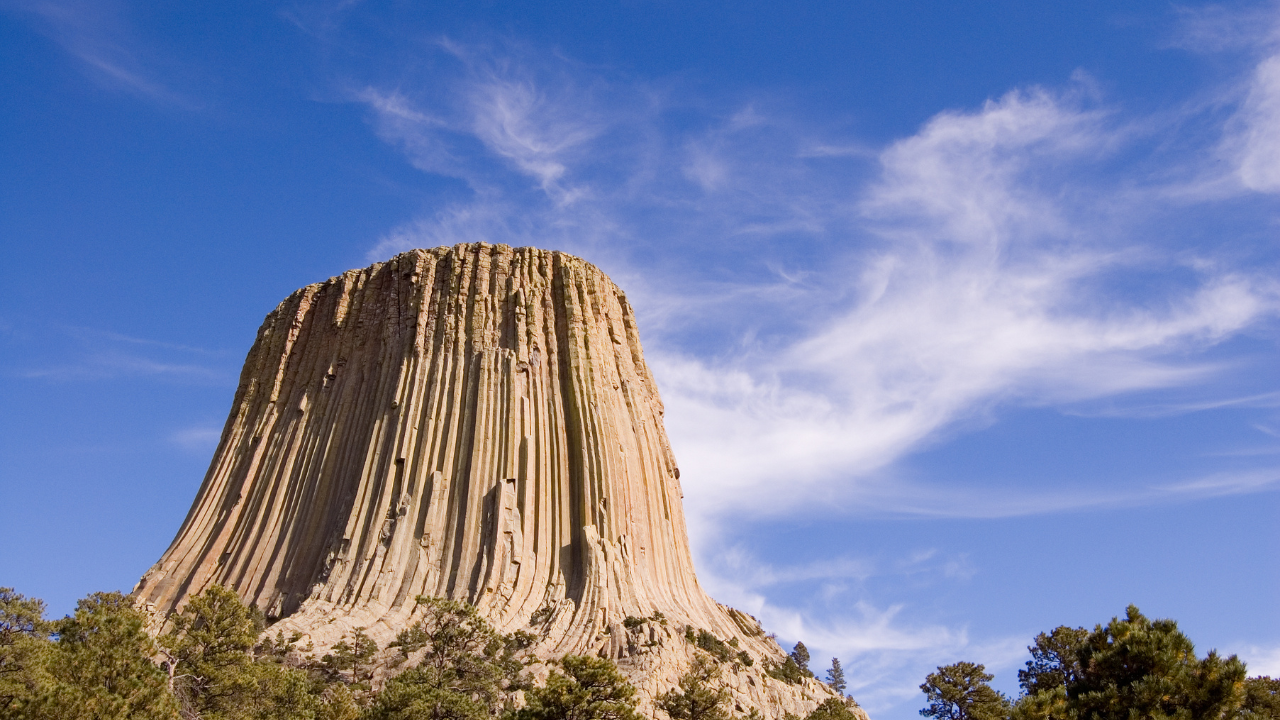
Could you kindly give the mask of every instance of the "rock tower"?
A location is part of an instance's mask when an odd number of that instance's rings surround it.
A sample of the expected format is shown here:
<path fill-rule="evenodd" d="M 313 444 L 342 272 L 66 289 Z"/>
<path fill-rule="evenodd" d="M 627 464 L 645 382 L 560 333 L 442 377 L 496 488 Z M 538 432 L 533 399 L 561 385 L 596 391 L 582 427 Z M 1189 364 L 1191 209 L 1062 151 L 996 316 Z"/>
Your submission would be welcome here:
<path fill-rule="evenodd" d="M 297 290 L 267 316 L 248 355 L 216 454 L 190 511 L 172 544 L 134 590 L 138 601 L 162 619 L 211 584 L 223 584 L 264 610 L 274 630 L 299 631 L 323 648 L 358 626 L 384 645 L 413 620 L 418 594 L 472 602 L 501 631 L 534 630 L 542 657 L 588 652 L 614 657 L 637 684 L 645 701 L 674 684 L 692 652 L 682 636 L 685 625 L 731 640 L 757 662 L 734 665 L 734 698 L 772 714 L 804 711 L 829 696 L 816 682 L 791 687 L 764 675 L 761 661 L 783 657 L 751 617 L 711 601 L 696 581 L 682 510 L 680 473 L 664 432 L 662 402 L 642 354 L 634 314 L 623 293 L 594 265 L 559 252 L 481 243 L 413 252 Z M 624 627 L 623 619 L 649 617 L 661 612 L 667 623 Z"/>

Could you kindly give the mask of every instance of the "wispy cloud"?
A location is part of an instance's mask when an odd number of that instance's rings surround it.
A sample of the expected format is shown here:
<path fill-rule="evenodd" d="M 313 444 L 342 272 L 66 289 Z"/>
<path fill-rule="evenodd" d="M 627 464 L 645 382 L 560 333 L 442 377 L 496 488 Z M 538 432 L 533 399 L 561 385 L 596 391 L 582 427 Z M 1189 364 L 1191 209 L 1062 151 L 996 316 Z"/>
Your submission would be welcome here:
<path fill-rule="evenodd" d="M 36 20 L 34 25 L 59 44 L 68 54 L 76 59 L 87 75 L 105 87 L 168 105 L 189 109 L 198 107 L 193 99 L 172 89 L 163 82 L 155 71 L 156 62 L 149 62 L 143 43 L 132 31 L 125 19 L 125 8 L 118 3 L 80 0 L 15 0 L 7 5 Z M 163 61 L 172 65 L 173 58 Z"/>
<path fill-rule="evenodd" d="M 861 194 L 868 227 L 885 241 L 864 254 L 847 287 L 853 298 L 845 309 L 835 309 L 817 331 L 763 358 L 719 364 L 683 357 L 660 356 L 656 363 L 685 466 L 701 483 L 690 491 L 694 507 L 741 512 L 764 506 L 776 512 L 832 494 L 832 481 L 848 488 L 959 422 L 979 418 L 997 402 L 1060 403 L 1199 382 L 1214 374 L 1214 365 L 1187 359 L 1278 311 L 1277 285 L 1265 276 L 1207 266 L 1185 268 L 1199 275 L 1194 286 L 1162 297 L 1126 303 L 1104 285 L 1109 273 L 1152 269 L 1152 251 L 1135 238 L 1112 239 L 1103 227 L 1122 223 L 1092 197 L 1078 197 L 1071 169 L 1107 153 L 1115 139 L 1100 112 L 1077 109 L 1071 101 L 1039 90 L 1013 93 L 972 113 L 944 112 L 915 135 L 891 145 L 881 155 L 882 175 Z M 739 507 L 732 499 L 751 497 Z"/>
<path fill-rule="evenodd" d="M 1280 192 L 1280 53 L 1262 60 L 1255 69 L 1244 104 L 1236 119 L 1237 126 L 1228 141 L 1237 156 L 1239 180 L 1244 187 L 1261 192 Z"/>
<path fill-rule="evenodd" d="M 1254 644 L 1243 644 L 1222 649 L 1222 653 L 1238 655 L 1246 663 L 1248 671 L 1250 677 L 1265 676 L 1276 678 L 1280 678 L 1280 647 L 1265 647 Z"/>
<path fill-rule="evenodd" d="M 1157 418 L 1177 416 L 1200 412 L 1227 409 L 1252 408 L 1280 408 L 1280 392 L 1265 392 L 1241 396 L 1220 397 L 1201 400 L 1157 403 L 1128 403 L 1123 405 L 1110 402 L 1089 406 L 1077 407 L 1064 411 L 1068 414 L 1089 417 Z"/>
<path fill-rule="evenodd" d="M 230 365 L 236 363 L 231 354 L 172 342 L 136 337 L 111 331 L 71 326 L 42 326 L 39 334 L 61 336 L 56 357 L 34 364 L 11 365 L 4 370 L 10 376 L 35 380 L 63 382 L 135 377 L 163 379 L 186 382 L 226 382 L 234 380 L 234 372 Z M 10 338 L 27 331 L 25 327 L 20 330 L 10 329 Z M 228 363 L 219 362 L 219 358 L 225 358 Z"/>
<path fill-rule="evenodd" d="M 1271 0 L 1250 4 L 1213 4 L 1199 7 L 1183 6 L 1177 8 L 1179 20 L 1168 44 L 1172 47 L 1176 47 L 1203 53 L 1237 50 L 1251 50 L 1280 41 L 1280 27 L 1277 23 L 1277 18 L 1280 14 L 1280 4 Z"/>
<path fill-rule="evenodd" d="M 1232 7 L 1224 5 L 1180 9 L 1182 18 L 1171 44 L 1200 53 L 1237 53 L 1252 58 L 1252 70 L 1247 76 L 1227 85 L 1217 102 L 1236 105 L 1233 115 L 1225 126 L 1220 151 L 1230 169 L 1231 180 L 1249 191 L 1272 193 L 1280 191 L 1280 130 L 1280 3 L 1268 2 Z M 1215 179 L 1211 177 L 1206 184 L 1213 187 Z M 1218 184 L 1225 178 L 1216 178 Z"/>
<path fill-rule="evenodd" d="M 221 428 L 212 426 L 197 426 L 180 429 L 172 433 L 169 440 L 184 450 L 201 453 L 209 453 L 213 451 L 221 436 Z"/>
<path fill-rule="evenodd" d="M 411 247 L 488 239 L 544 245 L 587 254 L 626 284 L 650 334 L 650 362 L 662 387 L 668 424 L 687 483 L 686 502 L 700 523 L 722 513 L 773 514 L 853 502 L 884 512 L 994 517 L 1108 507 L 1272 486 L 1265 480 L 1203 481 L 1185 477 L 1182 488 L 1130 486 L 1105 495 L 1092 492 L 1004 493 L 977 511 L 967 488 L 918 488 L 883 474 L 896 460 L 970 425 L 984 425 L 1003 404 L 1065 405 L 1212 382 L 1226 367 L 1205 352 L 1280 312 L 1280 284 L 1266 271 L 1234 264 L 1205 247 L 1193 256 L 1150 231 L 1150 221 L 1178 211 L 1149 173 L 1137 178 L 1108 165 L 1118 154 L 1137 152 L 1135 126 L 1098 100 L 1089 79 L 1077 76 L 1060 91 L 1034 87 L 1010 92 L 973 110 L 942 111 L 913 134 L 871 153 L 855 138 L 817 131 L 762 102 L 746 103 L 676 126 L 661 121 L 673 111 L 691 112 L 675 92 L 660 93 L 526 49 L 496 50 L 443 41 L 436 50 L 457 62 L 456 72 L 420 91 L 403 82 L 391 90 L 369 86 L 352 96 L 370 108 L 378 132 L 424 170 L 465 179 L 475 197 L 390 231 L 369 254 L 374 258 Z M 1241 107 L 1261 133 L 1245 145 L 1260 158 L 1268 152 L 1271 77 L 1261 64 L 1255 92 Z M 690 271 L 731 254 L 759 257 L 758 271 L 742 279 Z M 1125 281 L 1131 274 L 1160 279 L 1136 295 Z M 1267 163 L 1258 160 L 1253 186 L 1266 186 Z M 722 345 L 711 353 L 704 346 L 711 335 Z M 691 332 L 702 339 L 693 345 L 678 340 Z"/>
<path fill-rule="evenodd" d="M 214 381 L 227 379 L 226 373 L 198 364 L 162 362 L 149 358 L 121 353 L 105 352 L 84 355 L 69 363 L 57 363 L 34 368 L 19 368 L 13 373 L 20 377 L 60 381 L 86 380 L 125 376 L 157 376 Z"/>
<path fill-rule="evenodd" d="M 946 625 L 919 619 L 917 610 L 901 603 L 880 607 L 866 599 L 863 593 L 847 593 L 839 583 L 846 580 L 858 585 L 874 577 L 929 575 L 933 583 L 964 581 L 972 571 L 964 557 L 946 555 L 931 548 L 897 559 L 843 558 L 789 567 L 773 567 L 738 549 L 718 555 L 713 568 L 701 568 L 700 576 L 716 598 L 755 615 L 787 644 L 801 638 L 813 656 L 811 667 L 821 679 L 830 657 L 839 657 L 851 682 L 851 691 L 870 712 L 896 707 L 919 696 L 918 681 L 939 665 L 965 659 L 985 663 L 990 671 L 1006 670 L 1016 665 L 1026 654 L 1027 639 L 1009 637 L 975 643 L 966 627 Z M 811 588 L 814 581 L 835 582 L 824 595 L 822 608 L 803 608 L 771 602 L 770 597 L 789 594 L 772 592 L 778 584 L 799 583 Z M 812 589 L 789 597 L 814 597 Z"/>

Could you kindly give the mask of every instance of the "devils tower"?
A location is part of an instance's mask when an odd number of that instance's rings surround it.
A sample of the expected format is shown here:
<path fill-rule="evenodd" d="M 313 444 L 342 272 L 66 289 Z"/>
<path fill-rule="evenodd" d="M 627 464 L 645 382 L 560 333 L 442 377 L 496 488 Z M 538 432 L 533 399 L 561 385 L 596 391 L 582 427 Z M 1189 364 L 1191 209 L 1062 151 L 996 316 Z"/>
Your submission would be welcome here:
<path fill-rule="evenodd" d="M 701 589 L 694 572 L 682 509 L 680 472 L 664 431 L 662 400 L 643 357 L 635 316 L 623 293 L 594 265 L 560 252 L 480 243 L 412 252 L 296 290 L 266 317 L 249 352 L 217 450 L 196 499 L 174 541 L 134 590 L 138 602 L 162 619 L 213 583 L 229 587 L 263 610 L 275 629 L 298 632 L 323 648 L 358 626 L 384 645 L 413 620 L 419 594 L 473 603 L 500 631 L 534 630 L 542 657 L 591 652 L 616 658 L 647 699 L 673 685 L 692 651 L 681 633 L 689 626 L 735 642 L 754 663 L 736 663 L 729 679 L 737 703 L 760 707 L 768 716 L 807 711 L 830 694 L 816 682 L 788 685 L 765 675 L 761 667 L 784 656 L 751 617 L 713 602 Z M 667 623 L 644 628 L 622 621 L 657 614 Z"/>

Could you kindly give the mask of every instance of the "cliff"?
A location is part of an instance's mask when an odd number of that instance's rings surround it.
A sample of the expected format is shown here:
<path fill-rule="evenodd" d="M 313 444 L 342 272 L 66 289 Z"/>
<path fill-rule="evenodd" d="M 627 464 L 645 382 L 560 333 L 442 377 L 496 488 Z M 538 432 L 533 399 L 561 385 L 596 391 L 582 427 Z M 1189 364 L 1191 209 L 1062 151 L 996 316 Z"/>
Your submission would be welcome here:
<path fill-rule="evenodd" d="M 500 631 L 529 630 L 540 636 L 539 657 L 588 652 L 613 657 L 636 682 L 645 704 L 674 683 L 693 656 L 682 629 L 688 625 L 736 642 L 755 662 L 751 668 L 737 662 L 726 674 L 738 705 L 759 707 L 768 715 L 806 711 L 831 694 L 821 684 L 787 685 L 763 674 L 762 663 L 784 655 L 749 616 L 715 603 L 701 590 L 694 572 L 681 505 L 680 473 L 664 432 L 662 403 L 643 356 L 633 311 L 622 293 L 597 267 L 561 252 L 474 243 L 413 252 L 297 290 L 267 316 L 250 351 L 216 452 L 195 501 L 174 542 L 134 590 L 139 602 L 162 619 L 212 583 L 225 585 L 264 610 L 275 630 L 301 632 L 323 649 L 357 626 L 384 645 L 413 620 L 419 594 L 472 602 Z M 668 621 L 626 629 L 622 620 L 657 613 Z"/>

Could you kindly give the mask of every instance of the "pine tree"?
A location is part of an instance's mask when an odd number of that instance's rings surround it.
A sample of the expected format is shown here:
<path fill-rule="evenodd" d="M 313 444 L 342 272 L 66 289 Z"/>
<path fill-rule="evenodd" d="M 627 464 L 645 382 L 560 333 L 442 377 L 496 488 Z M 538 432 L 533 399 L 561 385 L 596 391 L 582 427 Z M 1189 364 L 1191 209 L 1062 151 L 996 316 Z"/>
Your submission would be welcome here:
<path fill-rule="evenodd" d="M 857 706 L 848 699 L 828 698 L 806 717 L 805 720 L 862 720 L 852 709 Z"/>
<path fill-rule="evenodd" d="M 245 720 L 263 718 L 274 720 L 309 720 L 316 716 L 336 718 L 354 717 L 354 711 L 343 713 L 348 696 L 325 692 L 324 685 L 302 668 L 288 666 L 280 661 L 293 646 L 282 637 L 256 645 L 264 619 L 257 608 L 243 603 L 234 591 L 215 585 L 189 600 L 182 612 L 173 619 L 173 630 L 160 639 L 168 661 L 170 685 L 186 716 L 210 720 Z M 257 658 L 252 654 L 256 647 L 263 650 L 263 657 Z"/>
<path fill-rule="evenodd" d="M 49 638 L 50 624 L 44 620 L 44 602 L 38 599 L 28 598 L 8 587 L 1 587 L 0 592 L 0 717 L 20 716 L 24 706 L 34 701 L 48 681 L 45 671 L 45 661 L 50 647 Z"/>
<path fill-rule="evenodd" d="M 36 703 L 29 716 L 49 720 L 177 720 L 177 706 L 168 690 L 166 675 L 151 659 L 158 649 L 145 630 L 145 619 L 120 592 L 93 594 L 79 601 L 75 614 L 55 623 L 58 639 L 50 653 L 48 666 L 52 681 L 48 689 Z"/>
<path fill-rule="evenodd" d="M 1234 655 L 1224 659 L 1211 650 L 1204 659 L 1197 659 L 1193 645 L 1172 620 L 1149 620 L 1135 606 L 1129 605 L 1124 619 L 1113 618 L 1107 626 L 1097 626 L 1082 643 L 1078 652 L 1080 672 L 1078 681 L 1066 685 L 1068 708 L 1077 715 L 1095 720 L 1127 720 L 1132 717 L 1171 717 L 1220 718 L 1235 713 L 1242 699 L 1238 689 L 1245 678 L 1245 666 Z"/>
<path fill-rule="evenodd" d="M 515 653 L 528 642 L 522 637 L 500 635 L 482 618 L 473 606 L 439 598 L 419 597 L 417 601 L 425 615 L 424 620 L 400 633 L 392 645 L 400 649 L 402 662 L 417 656 L 418 665 L 389 680 L 364 717 L 373 720 L 412 718 L 416 720 L 486 720 L 501 710 L 505 694 L 520 687 L 518 675 L 523 666 Z"/>
<path fill-rule="evenodd" d="M 801 670 L 808 675 L 813 676 L 808 666 L 810 655 L 803 642 L 797 642 L 790 656 Z"/>
<path fill-rule="evenodd" d="M 930 674 L 920 687 L 930 704 L 920 711 L 921 715 L 939 720 L 1003 720 L 1008 717 L 1010 706 L 1007 699 L 987 684 L 994 676 L 985 672 L 984 665 L 967 662 L 961 662 L 951 665 L 938 667 L 936 672 Z"/>
<path fill-rule="evenodd" d="M 832 667 L 827 671 L 827 684 L 838 693 L 843 696 L 847 687 L 847 683 L 845 677 L 841 664 L 838 658 L 832 657 Z"/>
<path fill-rule="evenodd" d="M 508 716 L 509 720 L 640 720 L 634 708 L 635 688 L 628 683 L 610 660 L 589 656 L 568 655 L 561 659 L 560 664 L 564 672 L 552 671 L 545 686 L 526 692 L 527 706 Z"/>
<path fill-rule="evenodd" d="M 668 714 L 672 720 L 728 720 L 729 714 L 725 708 L 729 694 L 721 682 L 721 667 L 712 658 L 698 653 L 695 657 L 691 670 L 679 679 L 679 689 L 672 689 L 658 698 L 658 706 Z"/>
<path fill-rule="evenodd" d="M 159 641 L 166 652 L 171 688 L 187 712 L 202 716 L 218 717 L 231 714 L 255 693 L 257 684 L 249 668 L 253 661 L 249 653 L 254 646 L 261 627 L 260 617 L 242 603 L 234 591 L 215 585 L 189 600 L 181 613 L 173 618 L 173 629 Z"/>
<path fill-rule="evenodd" d="M 1027 647 L 1032 659 L 1026 663 L 1025 669 L 1018 671 L 1019 683 L 1025 693 L 1029 695 L 1075 684 L 1080 678 L 1079 650 L 1090 633 L 1085 629 L 1059 626 L 1047 634 L 1041 633 L 1036 636 L 1033 645 Z"/>
<path fill-rule="evenodd" d="M 1266 676 L 1248 678 L 1244 681 L 1242 689 L 1242 704 L 1240 716 L 1241 720 L 1280 720 L 1280 681 Z"/>
<path fill-rule="evenodd" d="M 362 688 L 367 688 L 367 682 L 371 680 L 373 668 L 368 664 L 378 650 L 377 643 L 364 632 L 365 627 L 358 627 L 353 630 L 350 641 L 344 639 L 333 646 L 332 652 L 322 657 L 322 663 L 337 675 L 344 671 L 351 671 L 351 683 Z"/>

